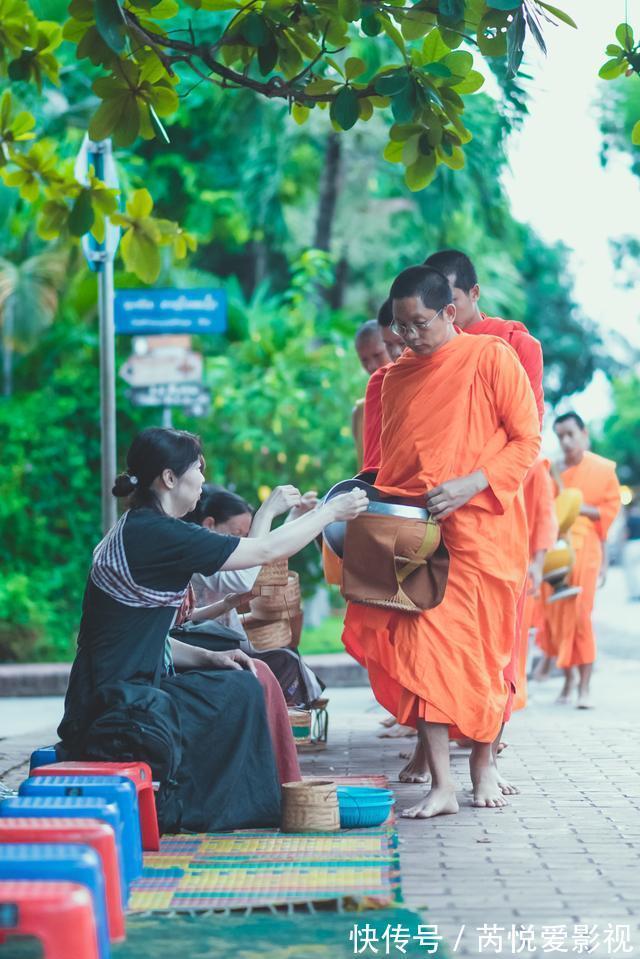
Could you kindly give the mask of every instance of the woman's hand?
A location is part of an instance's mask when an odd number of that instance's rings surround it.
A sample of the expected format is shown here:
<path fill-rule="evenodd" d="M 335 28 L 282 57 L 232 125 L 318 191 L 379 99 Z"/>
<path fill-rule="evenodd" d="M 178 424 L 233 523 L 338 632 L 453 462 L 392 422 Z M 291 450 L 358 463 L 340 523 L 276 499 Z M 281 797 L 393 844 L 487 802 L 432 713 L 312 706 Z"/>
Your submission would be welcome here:
<path fill-rule="evenodd" d="M 310 490 L 301 495 L 299 504 L 293 507 L 289 513 L 288 520 L 296 519 L 308 512 L 314 510 L 318 505 L 318 493 L 314 490 Z"/>
<path fill-rule="evenodd" d="M 225 611 L 229 611 L 249 602 L 253 597 L 252 591 L 247 591 L 249 592 L 227 594 L 224 598 Z"/>
<path fill-rule="evenodd" d="M 261 507 L 274 518 L 288 512 L 290 510 L 300 506 L 302 499 L 300 492 L 297 488 L 291 485 L 282 485 L 274 488 Z"/>
<path fill-rule="evenodd" d="M 364 490 L 357 488 L 347 493 L 341 494 L 332 499 L 326 504 L 326 508 L 329 513 L 333 514 L 327 522 L 352 520 L 367 510 L 369 504 L 369 500 Z"/>
<path fill-rule="evenodd" d="M 446 481 L 429 491 L 426 496 L 426 504 L 429 511 L 435 520 L 439 521 L 447 517 L 457 509 L 469 502 L 472 498 L 488 486 L 488 481 L 483 472 L 479 470 L 471 474 Z"/>
<path fill-rule="evenodd" d="M 235 649 L 223 652 L 206 651 L 207 655 L 206 660 L 206 668 L 219 669 L 246 669 L 257 675 L 255 666 L 251 658 L 240 649 Z"/>

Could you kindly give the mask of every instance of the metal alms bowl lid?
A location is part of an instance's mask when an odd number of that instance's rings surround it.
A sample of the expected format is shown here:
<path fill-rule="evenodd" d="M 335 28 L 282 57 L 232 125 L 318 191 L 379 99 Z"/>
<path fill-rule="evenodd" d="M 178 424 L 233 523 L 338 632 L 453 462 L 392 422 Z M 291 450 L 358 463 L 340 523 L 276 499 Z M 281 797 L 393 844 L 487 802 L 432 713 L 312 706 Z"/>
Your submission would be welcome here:
<path fill-rule="evenodd" d="M 366 492 L 369 499 L 368 513 L 388 515 L 425 521 L 429 519 L 430 514 L 426 508 L 410 505 L 405 502 L 394 502 L 393 498 L 383 500 L 383 494 L 376 488 L 359 477 L 342 481 L 332 487 L 322 500 L 324 504 L 336 496 L 358 488 L 362 489 Z M 344 550 L 344 541 L 347 525 L 345 521 L 337 521 L 327 525 L 323 531 L 323 540 L 335 555 L 342 559 Z"/>

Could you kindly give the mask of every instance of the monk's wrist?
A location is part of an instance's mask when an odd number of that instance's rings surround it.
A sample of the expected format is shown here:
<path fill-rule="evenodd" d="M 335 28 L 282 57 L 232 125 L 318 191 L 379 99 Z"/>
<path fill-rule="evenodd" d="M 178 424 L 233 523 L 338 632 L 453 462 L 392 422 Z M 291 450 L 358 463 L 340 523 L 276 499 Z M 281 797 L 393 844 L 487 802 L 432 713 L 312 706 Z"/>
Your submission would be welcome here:
<path fill-rule="evenodd" d="M 474 484 L 474 496 L 488 488 L 489 482 L 485 474 L 482 470 L 478 470 L 469 475 Z"/>

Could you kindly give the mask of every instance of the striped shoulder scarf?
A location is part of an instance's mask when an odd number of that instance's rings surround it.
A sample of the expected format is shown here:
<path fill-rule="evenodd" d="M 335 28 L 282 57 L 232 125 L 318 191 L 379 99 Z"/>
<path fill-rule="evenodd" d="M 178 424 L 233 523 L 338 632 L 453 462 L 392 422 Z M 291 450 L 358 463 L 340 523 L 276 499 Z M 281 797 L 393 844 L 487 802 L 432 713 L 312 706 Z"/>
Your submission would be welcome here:
<path fill-rule="evenodd" d="M 178 591 L 161 591 L 138 585 L 133 578 L 127 560 L 123 539 L 123 529 L 130 511 L 126 511 L 105 536 L 94 550 L 90 578 L 94 584 L 113 599 L 127 606 L 140 608 L 169 607 L 181 607 L 187 595 L 188 586 Z"/>

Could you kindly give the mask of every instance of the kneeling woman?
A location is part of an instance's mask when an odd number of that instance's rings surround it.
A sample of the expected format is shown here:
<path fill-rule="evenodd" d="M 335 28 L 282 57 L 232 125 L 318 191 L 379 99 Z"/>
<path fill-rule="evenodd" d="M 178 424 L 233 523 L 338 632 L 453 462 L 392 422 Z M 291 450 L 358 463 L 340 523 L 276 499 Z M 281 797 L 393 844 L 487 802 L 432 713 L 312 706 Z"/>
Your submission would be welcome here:
<path fill-rule="evenodd" d="M 192 576 L 255 566 L 293 555 L 315 538 L 329 522 L 354 518 L 368 506 L 363 493 L 351 492 L 264 536 L 243 539 L 214 533 L 179 520 L 196 506 L 204 480 L 202 452 L 198 438 L 186 432 L 151 428 L 137 435 L 127 455 L 127 472 L 116 479 L 114 496 L 129 496 L 129 508 L 96 548 L 85 593 L 77 650 L 58 734 L 72 759 L 97 755 L 96 742 L 118 759 L 118 743 L 122 743 L 121 759 L 131 758 L 131 743 L 144 725 L 145 708 L 151 725 L 156 711 L 173 718 L 180 728 L 177 767 L 162 786 L 159 815 L 165 831 L 191 830 L 199 831 L 276 825 L 279 821 L 280 789 L 260 685 L 251 669 L 193 669 L 163 678 L 166 636 L 183 602 Z M 246 658 L 237 651 L 226 664 L 248 666 Z"/>

